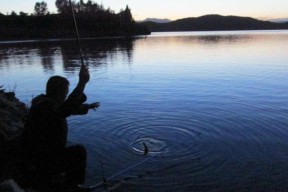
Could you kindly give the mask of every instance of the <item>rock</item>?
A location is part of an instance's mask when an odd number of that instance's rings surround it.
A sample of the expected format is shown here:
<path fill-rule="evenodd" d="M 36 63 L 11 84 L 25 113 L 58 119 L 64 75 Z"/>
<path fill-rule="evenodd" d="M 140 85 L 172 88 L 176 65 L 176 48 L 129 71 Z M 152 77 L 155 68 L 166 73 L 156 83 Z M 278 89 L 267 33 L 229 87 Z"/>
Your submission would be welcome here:
<path fill-rule="evenodd" d="M 15 97 L 15 93 L 11 92 L 6 93 L 2 90 L 4 92 L 0 92 L 0 139 L 5 139 L 5 138 L 9 140 L 20 135 L 24 125 L 24 121 L 28 113 L 28 109 L 27 109 L 25 104 L 21 102 Z M 0 141 L 1 144 L 1 140 Z"/>
<path fill-rule="evenodd" d="M 15 97 L 15 93 L 11 92 L 6 93 L 0 85 L 0 158 L 1 156 L 0 163 L 0 183 L 6 179 L 11 178 L 11 174 L 13 169 L 13 162 L 17 160 L 16 156 L 17 158 L 20 149 L 19 144 L 19 137 L 23 131 L 25 119 L 28 113 L 28 109 L 26 108 L 25 104 L 21 102 Z"/>
<path fill-rule="evenodd" d="M 3 192 L 1 191 L 6 192 L 25 192 L 24 190 L 20 188 L 14 180 L 10 179 L 8 180 L 3 181 L 0 185 L 0 191 Z"/>
<path fill-rule="evenodd" d="M 4 93 L 5 97 L 10 100 L 12 100 L 12 101 L 16 99 L 15 97 L 15 93 L 13 92 L 8 92 Z"/>

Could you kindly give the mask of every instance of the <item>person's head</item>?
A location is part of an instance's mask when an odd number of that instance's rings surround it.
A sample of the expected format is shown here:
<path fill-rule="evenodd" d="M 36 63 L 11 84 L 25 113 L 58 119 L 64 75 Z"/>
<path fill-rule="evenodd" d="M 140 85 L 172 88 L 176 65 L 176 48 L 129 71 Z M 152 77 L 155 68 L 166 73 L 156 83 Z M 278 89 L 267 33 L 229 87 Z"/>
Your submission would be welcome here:
<path fill-rule="evenodd" d="M 66 78 L 59 76 L 52 76 L 48 81 L 46 85 L 46 93 L 47 97 L 53 98 L 59 102 L 63 102 L 66 98 L 69 91 L 69 82 Z"/>

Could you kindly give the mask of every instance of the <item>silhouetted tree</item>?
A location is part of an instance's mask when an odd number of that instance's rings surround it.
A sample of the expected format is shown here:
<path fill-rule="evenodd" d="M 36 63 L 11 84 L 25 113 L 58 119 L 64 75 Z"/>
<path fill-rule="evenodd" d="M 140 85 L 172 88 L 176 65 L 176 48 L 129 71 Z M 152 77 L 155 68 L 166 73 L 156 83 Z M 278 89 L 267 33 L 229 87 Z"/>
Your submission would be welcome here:
<path fill-rule="evenodd" d="M 13 16 L 17 16 L 17 13 L 14 11 L 12 11 L 10 15 Z"/>
<path fill-rule="evenodd" d="M 41 2 L 36 2 L 36 3 L 34 7 L 34 9 L 35 15 L 40 16 L 46 15 L 49 14 L 47 4 L 47 3 L 43 1 Z"/>
<path fill-rule="evenodd" d="M 135 29 L 135 22 L 132 16 L 130 8 L 129 9 L 128 4 L 125 9 L 126 10 L 121 10 L 119 14 L 120 20 L 120 27 L 122 31 L 122 33 L 121 35 L 129 36 L 129 35 L 133 34 L 133 32 Z"/>
<path fill-rule="evenodd" d="M 111 10 L 109 6 L 106 11 L 110 13 L 115 14 L 115 11 Z"/>
<path fill-rule="evenodd" d="M 106 11 L 108 10 L 105 10 L 102 4 L 100 5 L 91 0 L 88 0 L 85 4 L 83 0 L 81 0 L 76 4 L 75 9 L 76 12 L 89 13 L 90 15 L 102 13 Z"/>
<path fill-rule="evenodd" d="M 71 8 L 70 7 L 69 1 L 67 0 L 56 0 L 55 4 L 57 9 L 58 13 L 70 13 Z M 74 4 L 76 3 L 72 2 L 73 5 L 76 5 Z"/>
<path fill-rule="evenodd" d="M 124 11 L 122 10 L 120 13 L 121 18 L 122 22 L 129 23 L 133 21 L 134 21 L 131 13 L 131 10 L 128 6 L 127 4 L 126 7 Z"/>
<path fill-rule="evenodd" d="M 22 11 L 18 14 L 21 16 L 28 16 L 28 13 L 22 12 Z"/>

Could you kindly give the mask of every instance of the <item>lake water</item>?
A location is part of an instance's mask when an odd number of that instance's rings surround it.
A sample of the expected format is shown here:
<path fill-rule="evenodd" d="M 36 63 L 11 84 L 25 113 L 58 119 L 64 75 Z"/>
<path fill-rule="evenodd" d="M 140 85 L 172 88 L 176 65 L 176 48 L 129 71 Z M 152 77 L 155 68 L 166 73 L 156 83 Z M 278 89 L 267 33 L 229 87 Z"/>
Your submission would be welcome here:
<path fill-rule="evenodd" d="M 136 166 L 113 178 L 112 181 L 116 181 L 111 187 L 117 187 L 117 191 L 188 191 L 287 191 L 288 185 L 288 31 L 231 31 L 221 32 L 152 33 L 152 35 L 134 38 L 129 40 L 117 39 L 82 40 L 85 62 L 89 65 L 91 79 L 86 88 L 88 102 L 101 101 L 101 107 L 96 111 L 91 111 L 85 116 L 69 117 L 69 141 L 82 144 L 87 147 L 88 153 L 87 185 L 102 182 L 102 173 L 108 178 L 136 164 Z M 70 40 L 64 41 L 51 40 L 47 41 L 5 42 L 0 43 L 0 83 L 8 91 L 14 89 L 18 98 L 29 105 L 32 97 L 44 92 L 47 79 L 53 75 L 61 75 L 68 78 L 73 88 L 77 82 L 80 63 L 75 42 Z M 143 142 L 148 146 L 149 153 L 145 156 Z"/>

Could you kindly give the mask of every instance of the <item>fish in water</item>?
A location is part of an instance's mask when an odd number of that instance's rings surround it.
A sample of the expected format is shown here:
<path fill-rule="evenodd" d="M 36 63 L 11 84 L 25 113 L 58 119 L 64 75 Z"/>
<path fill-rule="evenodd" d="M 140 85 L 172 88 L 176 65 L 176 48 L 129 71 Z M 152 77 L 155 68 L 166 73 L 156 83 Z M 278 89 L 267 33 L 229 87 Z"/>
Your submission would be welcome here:
<path fill-rule="evenodd" d="M 146 144 L 144 143 L 146 142 L 143 142 L 144 150 L 144 155 L 147 155 L 149 151 L 149 150 Z"/>

